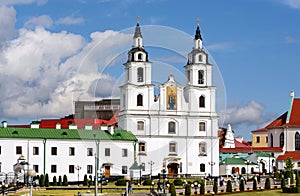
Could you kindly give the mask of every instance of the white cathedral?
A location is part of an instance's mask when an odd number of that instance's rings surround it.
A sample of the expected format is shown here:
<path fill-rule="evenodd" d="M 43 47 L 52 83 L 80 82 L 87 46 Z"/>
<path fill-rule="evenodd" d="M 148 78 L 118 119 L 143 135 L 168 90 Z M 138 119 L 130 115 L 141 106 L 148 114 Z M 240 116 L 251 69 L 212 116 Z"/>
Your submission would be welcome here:
<path fill-rule="evenodd" d="M 126 77 L 124 84 L 120 88 L 120 110 L 118 120 L 119 128 L 126 130 L 130 130 L 138 139 L 137 150 L 135 157 L 135 162 L 142 167 L 142 175 L 149 174 L 155 175 L 164 173 L 170 175 L 219 176 L 219 141 L 217 133 L 218 131 L 218 116 L 216 112 L 216 87 L 212 85 L 212 65 L 208 61 L 208 55 L 203 48 L 199 25 L 197 27 L 192 50 L 188 55 L 187 63 L 184 67 L 186 78 L 186 83 L 184 87 L 178 84 L 172 74 L 166 77 L 166 82 L 159 86 L 159 94 L 155 95 L 154 90 L 155 86 L 152 82 L 152 62 L 150 62 L 148 54 L 143 45 L 143 39 L 140 26 L 138 21 L 133 38 L 133 45 L 131 49 L 128 53 L 128 60 L 124 64 Z"/>

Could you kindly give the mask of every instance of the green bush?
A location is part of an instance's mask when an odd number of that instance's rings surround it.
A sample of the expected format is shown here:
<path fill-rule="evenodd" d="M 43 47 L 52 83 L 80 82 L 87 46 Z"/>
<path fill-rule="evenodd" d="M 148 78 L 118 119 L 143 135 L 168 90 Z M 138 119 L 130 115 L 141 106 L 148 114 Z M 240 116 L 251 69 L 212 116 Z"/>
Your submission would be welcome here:
<path fill-rule="evenodd" d="M 183 185 L 183 181 L 180 179 L 175 179 L 174 181 L 174 185 L 177 186 L 182 186 Z"/>
<path fill-rule="evenodd" d="M 86 186 L 88 185 L 88 179 L 86 174 L 85 173 L 84 178 L 83 185 Z"/>
<path fill-rule="evenodd" d="M 63 176 L 63 181 L 62 185 L 64 186 L 68 186 L 68 180 L 66 175 Z"/>
<path fill-rule="evenodd" d="M 282 189 L 286 187 L 286 183 L 284 178 L 282 178 L 281 183 L 281 187 Z"/>
<path fill-rule="evenodd" d="M 202 179 L 202 181 L 200 181 L 200 186 L 201 184 L 200 189 L 200 193 L 201 195 L 205 194 L 205 183 Z"/>
<path fill-rule="evenodd" d="M 244 191 L 245 189 L 244 180 L 242 179 L 240 180 L 239 189 L 240 191 Z"/>
<path fill-rule="evenodd" d="M 300 185 L 300 177 L 298 171 L 296 174 L 296 186 L 299 187 Z"/>
<path fill-rule="evenodd" d="M 257 189 L 257 182 L 254 178 L 253 183 L 253 190 L 256 191 Z"/>
<path fill-rule="evenodd" d="M 176 196 L 176 189 L 174 183 L 170 183 L 170 186 L 169 193 L 171 193 L 171 196 Z"/>
<path fill-rule="evenodd" d="M 227 183 L 226 188 L 226 192 L 232 192 L 232 184 L 231 180 L 228 180 Z"/>
<path fill-rule="evenodd" d="M 185 189 L 185 195 L 191 195 L 191 188 L 190 184 L 186 184 Z"/>
<path fill-rule="evenodd" d="M 55 175 L 53 178 L 53 186 L 57 186 L 57 179 Z"/>
<path fill-rule="evenodd" d="M 271 187 L 270 179 L 268 177 L 265 182 L 265 189 L 270 189 Z"/>
<path fill-rule="evenodd" d="M 62 178 L 63 177 L 59 176 L 58 186 L 62 186 Z"/>
<path fill-rule="evenodd" d="M 145 182 L 141 183 L 145 186 L 151 186 L 152 184 L 152 180 L 151 179 L 147 179 L 143 181 Z"/>
<path fill-rule="evenodd" d="M 93 176 L 91 175 L 89 175 L 89 185 L 92 185 L 90 186 L 94 185 Z"/>
<path fill-rule="evenodd" d="M 300 193 L 300 187 L 285 187 L 282 189 L 283 193 Z"/>
<path fill-rule="evenodd" d="M 285 174 L 284 175 L 285 179 L 290 178 L 290 183 L 293 183 L 294 179 L 293 178 L 293 172 L 291 171 L 285 171 Z"/>
<path fill-rule="evenodd" d="M 281 179 L 281 174 L 277 171 L 274 175 L 275 178 L 277 179 Z"/>
<path fill-rule="evenodd" d="M 119 179 L 115 182 L 116 187 L 117 186 L 126 186 L 126 183 L 125 179 L 121 179 L 123 178 Z"/>
<path fill-rule="evenodd" d="M 218 183 L 219 182 L 215 181 L 213 183 L 213 190 L 216 195 L 218 192 Z"/>
<path fill-rule="evenodd" d="M 40 186 L 43 187 L 45 186 L 45 182 L 44 175 L 41 175 L 40 178 Z"/>
<path fill-rule="evenodd" d="M 49 179 L 49 175 L 47 173 L 45 176 L 45 187 L 49 187 L 50 185 Z"/>

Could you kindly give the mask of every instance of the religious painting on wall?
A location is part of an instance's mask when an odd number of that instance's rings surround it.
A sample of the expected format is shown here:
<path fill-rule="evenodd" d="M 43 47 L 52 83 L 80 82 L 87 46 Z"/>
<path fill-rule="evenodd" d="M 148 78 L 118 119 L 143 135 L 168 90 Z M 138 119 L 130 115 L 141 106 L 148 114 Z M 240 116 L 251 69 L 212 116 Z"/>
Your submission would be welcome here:
<path fill-rule="evenodd" d="M 166 96 L 167 110 L 176 110 L 177 108 L 177 89 L 176 85 L 170 85 L 166 87 Z"/>

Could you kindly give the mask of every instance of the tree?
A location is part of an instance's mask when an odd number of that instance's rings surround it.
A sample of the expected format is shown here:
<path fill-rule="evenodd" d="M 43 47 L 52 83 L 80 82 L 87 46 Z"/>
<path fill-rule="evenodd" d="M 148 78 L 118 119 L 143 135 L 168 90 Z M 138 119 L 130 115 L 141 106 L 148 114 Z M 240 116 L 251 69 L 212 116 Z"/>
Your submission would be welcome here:
<path fill-rule="evenodd" d="M 200 180 L 200 194 L 203 195 L 205 194 L 205 183 L 203 179 L 201 182 Z"/>
<path fill-rule="evenodd" d="M 62 182 L 63 186 L 68 186 L 68 180 L 66 175 L 64 175 L 63 178 L 63 184 Z"/>
<path fill-rule="evenodd" d="M 62 177 L 60 175 L 59 178 L 58 186 L 62 186 Z"/>
<path fill-rule="evenodd" d="M 218 192 L 218 182 L 216 181 L 214 181 L 213 186 L 213 190 L 216 195 Z"/>
<path fill-rule="evenodd" d="M 57 179 L 55 175 L 53 178 L 53 186 L 57 186 Z"/>
<path fill-rule="evenodd" d="M 83 185 L 86 186 L 88 185 L 88 179 L 86 174 L 85 173 L 84 178 Z"/>
<path fill-rule="evenodd" d="M 45 182 L 44 175 L 41 175 L 40 178 L 40 187 L 44 187 L 45 186 Z"/>
<path fill-rule="evenodd" d="M 174 183 L 170 183 L 170 186 L 169 193 L 171 193 L 171 196 L 176 196 L 176 189 Z"/>
<path fill-rule="evenodd" d="M 282 178 L 281 181 L 281 187 L 282 189 L 286 187 L 286 183 L 284 178 Z"/>
<path fill-rule="evenodd" d="M 191 195 L 191 188 L 190 184 L 186 184 L 185 187 L 185 195 Z"/>
<path fill-rule="evenodd" d="M 244 191 L 245 189 L 244 180 L 242 178 L 240 181 L 239 187 L 240 191 Z"/>
<path fill-rule="evenodd" d="M 232 184 L 231 180 L 228 180 L 227 183 L 226 188 L 226 192 L 232 192 Z"/>
<path fill-rule="evenodd" d="M 268 177 L 265 182 L 265 189 L 270 189 L 271 187 L 270 179 Z"/>
<path fill-rule="evenodd" d="M 257 189 L 257 180 L 255 178 L 253 181 L 253 190 L 256 191 Z"/>
<path fill-rule="evenodd" d="M 294 164 L 291 158 L 292 157 L 288 157 L 286 161 L 286 162 L 285 166 L 286 164 L 285 169 L 288 171 L 292 171 L 293 167 L 294 169 Z"/>
<path fill-rule="evenodd" d="M 50 184 L 49 179 L 49 175 L 47 173 L 45 176 L 45 187 L 49 187 Z"/>

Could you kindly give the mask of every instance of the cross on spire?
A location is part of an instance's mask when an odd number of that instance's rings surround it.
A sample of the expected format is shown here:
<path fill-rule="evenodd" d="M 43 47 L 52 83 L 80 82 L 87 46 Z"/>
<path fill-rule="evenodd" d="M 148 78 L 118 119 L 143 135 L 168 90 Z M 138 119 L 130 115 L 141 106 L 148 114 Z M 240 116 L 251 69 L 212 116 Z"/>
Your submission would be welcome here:
<path fill-rule="evenodd" d="M 198 16 L 197 21 L 197 25 L 199 28 L 200 24 L 200 18 Z"/>

